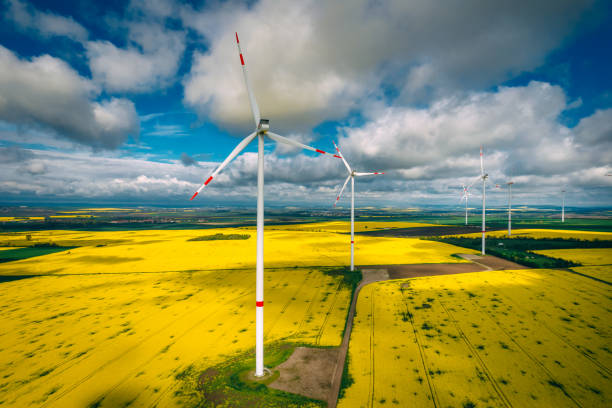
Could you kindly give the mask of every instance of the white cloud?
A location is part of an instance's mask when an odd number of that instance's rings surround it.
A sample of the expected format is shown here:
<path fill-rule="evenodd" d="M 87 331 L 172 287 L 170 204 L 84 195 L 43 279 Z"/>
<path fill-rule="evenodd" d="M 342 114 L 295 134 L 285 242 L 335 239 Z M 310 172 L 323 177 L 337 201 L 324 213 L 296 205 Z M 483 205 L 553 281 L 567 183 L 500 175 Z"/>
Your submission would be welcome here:
<path fill-rule="evenodd" d="M 361 109 L 373 98 L 381 98 L 381 86 L 389 87 L 400 93 L 399 102 L 430 101 L 458 91 L 485 88 L 513 74 L 538 67 L 549 52 L 559 45 L 591 1 L 556 1 L 498 4 L 469 1 L 440 4 L 426 0 L 370 2 L 366 0 L 325 2 L 307 1 L 300 2 L 263 0 L 249 6 L 222 3 L 198 12 L 189 7 L 183 7 L 182 16 L 184 23 L 202 34 L 209 47 L 207 51 L 194 53 L 191 72 L 185 81 L 185 103 L 224 126 L 230 127 L 250 125 L 250 115 L 234 38 L 234 30 L 238 31 L 255 92 L 263 115 L 270 118 L 274 126 L 283 130 L 304 130 L 325 120 L 343 118 L 351 109 Z"/>
<path fill-rule="evenodd" d="M 94 81 L 98 83 L 111 92 L 151 92 L 168 86 L 173 82 L 185 49 L 185 36 L 183 32 L 166 29 L 162 20 L 158 20 L 156 16 L 142 15 L 143 9 L 132 7 L 131 12 L 137 20 L 123 22 L 129 32 L 125 48 L 120 48 L 108 41 L 91 41 L 86 44 L 87 56 Z M 155 10 L 144 9 L 147 13 Z M 162 7 L 162 2 L 156 4 Z"/>
<path fill-rule="evenodd" d="M 61 16 L 53 13 L 40 11 L 29 4 L 16 0 L 8 0 L 7 16 L 22 29 L 32 30 L 37 32 L 44 37 L 63 36 L 82 43 L 88 39 L 88 31 L 80 24 L 75 21 L 70 17 Z"/>
<path fill-rule="evenodd" d="M 46 55 L 35 57 L 29 60 L 19 58 L 9 50 L 0 45 L 0 119 L 9 122 L 29 126 L 41 126 L 55 131 L 57 135 L 65 137 L 76 142 L 96 147 L 114 148 L 120 145 L 129 134 L 137 136 L 139 129 L 139 122 L 133 103 L 125 99 L 113 99 L 96 102 L 95 98 L 99 95 L 100 89 L 88 79 L 82 77 L 62 60 Z"/>

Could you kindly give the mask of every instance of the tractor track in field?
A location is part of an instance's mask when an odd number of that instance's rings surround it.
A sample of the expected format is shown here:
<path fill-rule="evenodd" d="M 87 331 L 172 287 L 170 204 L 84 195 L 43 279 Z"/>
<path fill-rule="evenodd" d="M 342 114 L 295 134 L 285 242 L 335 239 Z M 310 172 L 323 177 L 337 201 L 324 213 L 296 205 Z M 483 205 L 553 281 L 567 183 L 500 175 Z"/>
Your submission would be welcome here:
<path fill-rule="evenodd" d="M 371 408 L 374 404 L 375 392 L 375 333 L 374 329 L 375 323 L 375 308 L 374 304 L 375 292 L 373 289 L 370 296 L 370 384 L 368 400 Z"/>
<path fill-rule="evenodd" d="M 320 343 L 321 337 L 324 331 L 328 321 L 329 317 L 334 309 L 337 301 L 339 292 L 343 285 L 342 281 L 340 281 L 334 293 L 334 296 L 326 314 L 323 322 L 316 337 L 315 338 L 315 343 L 316 345 L 320 345 Z"/>
<path fill-rule="evenodd" d="M 140 346 L 144 342 L 149 340 L 154 336 L 162 332 L 172 325 L 176 323 L 177 319 L 173 319 L 171 322 L 162 327 L 150 334 L 146 336 L 137 343 L 110 360 L 108 360 L 89 374 L 82 378 L 77 383 L 73 383 L 69 388 L 65 389 L 51 400 L 47 400 L 41 407 L 45 407 L 56 402 L 70 392 L 91 378 L 107 366 L 115 362 L 132 351 Z M 203 308 L 208 306 L 205 302 L 201 306 L 187 312 L 180 317 L 182 318 Z M 194 327 L 209 318 L 213 314 L 211 313 L 194 325 Z M 227 301 L 224 304 L 242 297 L 243 297 L 249 294 L 247 293 L 238 296 Z M 73 364 L 60 372 L 60 374 L 71 368 Z M 229 288 L 226 293 L 232 291 Z M 106 391 L 103 395 L 107 395 Z"/>
<path fill-rule="evenodd" d="M 435 408 L 440 406 L 438 397 L 436 389 L 432 379 L 429 373 L 429 370 L 427 366 L 427 361 L 423 349 L 421 345 L 422 343 L 419 339 L 417 328 L 415 326 L 412 315 L 409 315 L 408 317 L 411 324 L 421 359 L 422 364 L 424 372 L 428 385 L 432 399 L 432 402 Z M 404 297 L 404 303 L 407 307 L 406 299 Z"/>
<path fill-rule="evenodd" d="M 545 322 L 533 316 L 531 318 L 536 322 L 545 328 L 556 337 L 565 344 L 584 357 L 602 370 L 611 377 L 612 375 L 612 370 L 599 362 L 588 354 L 572 343 L 563 336 L 554 330 Z M 504 297 L 510 300 L 516 307 L 524 312 L 528 317 L 531 312 L 523 307 L 523 306 L 504 294 Z M 494 287 L 498 292 L 503 293 L 503 291 L 496 287 Z"/>
<path fill-rule="evenodd" d="M 544 364 L 519 344 L 512 334 L 507 331 L 491 313 L 478 303 L 478 306 L 489 318 L 510 340 L 513 343 L 537 366 L 541 368 L 554 382 L 556 379 L 553 375 L 544 365 Z M 564 389 L 561 391 L 578 407 L 582 408 L 582 405 L 578 402 Z"/>
<path fill-rule="evenodd" d="M 502 403 L 507 407 L 513 407 L 510 401 L 501 388 L 495 379 L 493 375 L 478 352 L 477 348 L 473 346 L 473 345 L 469 339 L 465 334 L 461 328 L 459 324 L 451 313 L 446 306 L 443 301 L 440 300 L 439 303 L 442 306 L 446 313 L 468 348 L 477 359 L 480 364 L 482 369 Z"/>

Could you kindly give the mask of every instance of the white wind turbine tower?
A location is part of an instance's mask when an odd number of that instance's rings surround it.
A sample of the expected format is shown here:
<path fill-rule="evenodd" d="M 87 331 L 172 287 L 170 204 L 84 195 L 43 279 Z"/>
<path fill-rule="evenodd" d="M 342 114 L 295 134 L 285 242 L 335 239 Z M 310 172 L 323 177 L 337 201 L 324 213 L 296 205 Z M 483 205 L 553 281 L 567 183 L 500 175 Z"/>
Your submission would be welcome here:
<path fill-rule="evenodd" d="M 565 199 L 565 195 L 566 191 L 564 188 L 562 191 L 562 215 L 561 213 L 562 219 L 563 224 L 565 219 L 564 213 Z"/>
<path fill-rule="evenodd" d="M 465 225 L 468 225 L 468 197 L 472 195 L 469 191 L 469 189 L 474 185 L 475 181 L 473 183 L 468 186 L 464 185 L 462 185 L 463 193 L 461 198 L 460 201 L 465 201 Z"/>
<path fill-rule="evenodd" d="M 513 181 L 509 181 L 506 183 L 508 187 L 508 235 L 510 238 L 511 234 L 511 223 L 512 209 L 511 205 L 512 199 L 512 186 L 514 183 Z"/>
<path fill-rule="evenodd" d="M 486 221 L 486 181 L 488 177 L 488 174 L 484 172 L 483 152 L 483 148 L 481 144 L 480 151 L 480 156 L 481 174 L 480 178 L 482 179 L 482 245 L 481 254 L 485 256 L 485 243 Z"/>
<path fill-rule="evenodd" d="M 257 187 L 257 247 L 256 270 L 256 363 L 255 376 L 260 377 L 264 375 L 263 354 L 264 350 L 263 329 L 264 280 L 263 276 L 264 270 L 264 198 L 264 140 L 266 136 L 275 141 L 314 151 L 323 155 L 328 153 L 284 137 L 269 131 L 269 120 L 261 118 L 257 103 L 251 87 L 244 59 L 239 42 L 238 34 L 236 32 L 236 41 L 251 109 L 256 127 L 254 131 L 240 142 L 223 162 L 206 180 L 202 186 L 191 197 L 192 201 L 211 180 L 252 141 L 257 137 L 258 141 L 258 164 Z"/>
<path fill-rule="evenodd" d="M 354 269 L 354 196 L 354 177 L 364 176 L 371 175 L 381 175 L 385 172 L 369 172 L 365 173 L 361 172 L 357 172 L 353 170 L 343 156 L 338 147 L 334 142 L 335 147 L 338 155 L 342 160 L 348 171 L 348 175 L 334 203 L 334 207 L 335 207 L 341 196 L 349 180 L 351 181 L 351 248 L 351 259 L 350 270 L 353 271 Z"/>

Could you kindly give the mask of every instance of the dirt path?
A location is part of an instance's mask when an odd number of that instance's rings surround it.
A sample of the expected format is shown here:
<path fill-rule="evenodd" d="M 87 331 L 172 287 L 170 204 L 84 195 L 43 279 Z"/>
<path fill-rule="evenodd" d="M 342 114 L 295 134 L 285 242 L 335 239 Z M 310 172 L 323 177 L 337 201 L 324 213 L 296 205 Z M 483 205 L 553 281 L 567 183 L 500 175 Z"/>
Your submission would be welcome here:
<path fill-rule="evenodd" d="M 328 400 L 328 408 L 335 408 L 337 404 L 343 370 L 344 369 L 353 322 L 357 298 L 362 287 L 370 283 L 379 281 L 388 280 L 389 276 L 386 269 L 382 268 L 372 269 L 362 269 L 363 278 L 355 290 L 347 318 L 343 340 L 339 349 L 338 357 L 331 384 L 331 388 Z"/>
<path fill-rule="evenodd" d="M 328 400 L 328 408 L 335 408 L 337 405 L 342 375 L 345 364 L 357 301 L 361 288 L 370 283 L 392 279 L 412 278 L 417 277 L 474 272 L 480 271 L 524 269 L 527 267 L 489 255 L 484 256 L 476 255 L 459 255 L 473 263 L 434 264 L 392 265 L 369 266 L 362 269 L 363 279 L 355 290 L 347 318 L 343 340 L 338 352 L 338 357 L 331 384 L 331 388 Z"/>

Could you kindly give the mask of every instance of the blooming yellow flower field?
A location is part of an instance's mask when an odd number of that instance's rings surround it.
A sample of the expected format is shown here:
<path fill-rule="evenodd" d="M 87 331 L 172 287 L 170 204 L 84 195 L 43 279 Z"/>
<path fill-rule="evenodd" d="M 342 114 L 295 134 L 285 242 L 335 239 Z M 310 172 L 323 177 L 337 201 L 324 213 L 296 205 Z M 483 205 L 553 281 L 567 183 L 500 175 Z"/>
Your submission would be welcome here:
<path fill-rule="evenodd" d="M 512 237 L 544 238 L 562 238 L 566 239 L 571 238 L 583 240 L 612 240 L 612 232 L 585 231 L 569 230 L 541 229 L 512 229 Z M 486 236 L 505 238 L 507 237 L 507 231 L 501 230 L 499 231 L 487 232 Z M 481 233 L 474 233 L 470 234 L 461 234 L 461 236 L 470 237 L 480 237 Z"/>
<path fill-rule="evenodd" d="M 0 234 L 0 246 L 26 246 L 35 243 L 53 243 L 64 246 L 81 246 L 70 250 L 35 258 L 27 259 L 0 265 L 0 275 L 65 274 L 184 271 L 255 268 L 256 241 L 255 232 L 247 228 L 224 228 L 220 229 L 190 230 L 102 231 L 40 231 Z M 350 236 L 329 232 L 278 230 L 265 231 L 265 264 L 267 268 L 275 268 L 325 266 L 346 266 L 350 259 Z M 355 264 L 362 265 L 457 262 L 467 262 L 450 256 L 456 252 L 477 253 L 447 244 L 414 239 L 381 237 L 356 237 L 355 252 Z M 217 234 L 251 234 L 250 238 L 245 240 L 189 241 L 194 238 Z M 31 241 L 26 241 L 26 234 L 31 235 Z"/>
<path fill-rule="evenodd" d="M 285 230 L 325 232 L 350 233 L 350 223 L 345 221 L 330 221 L 328 222 L 311 223 L 288 225 L 274 226 L 267 226 L 265 230 L 271 230 L 278 229 Z M 439 224 L 434 224 L 406 222 L 363 221 L 356 221 L 354 224 L 354 231 L 356 232 L 373 231 L 385 229 L 412 228 L 421 227 L 442 226 Z"/>
<path fill-rule="evenodd" d="M 484 272 L 400 280 L 371 284 L 365 287 L 359 295 L 354 326 L 349 345 L 349 372 L 355 380 L 339 403 L 340 407 L 399 406 L 433 407 L 438 406 L 512 406 L 523 407 L 608 406 L 612 403 L 609 392 L 612 387 L 612 354 L 610 350 L 611 320 L 610 297 L 612 293 L 608 285 L 562 271 L 546 270 L 522 270 Z"/>
<path fill-rule="evenodd" d="M 67 407 L 178 406 L 182 397 L 173 395 L 180 385 L 176 375 L 192 364 L 199 369 L 213 365 L 237 353 L 254 347 L 255 311 L 254 270 L 225 270 L 208 272 L 97 274 L 47 276 L 2 283 L 0 295 L 0 371 L 3 377 L 0 383 L 0 402 L 6 407 Z M 313 269 L 295 268 L 266 270 L 265 341 L 289 340 L 324 346 L 339 346 L 351 292 L 338 279 Z"/>
<path fill-rule="evenodd" d="M 579 263 L 585 266 L 600 265 L 612 265 L 612 248 L 580 248 L 578 249 L 566 249 L 544 250 L 532 251 L 535 253 L 541 254 L 546 256 L 563 259 Z"/>
<path fill-rule="evenodd" d="M 602 266 L 594 266 L 572 267 L 571 269 L 579 273 L 599 279 L 603 280 L 609 283 L 612 283 L 612 266 L 608 265 L 604 265 Z"/>

